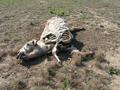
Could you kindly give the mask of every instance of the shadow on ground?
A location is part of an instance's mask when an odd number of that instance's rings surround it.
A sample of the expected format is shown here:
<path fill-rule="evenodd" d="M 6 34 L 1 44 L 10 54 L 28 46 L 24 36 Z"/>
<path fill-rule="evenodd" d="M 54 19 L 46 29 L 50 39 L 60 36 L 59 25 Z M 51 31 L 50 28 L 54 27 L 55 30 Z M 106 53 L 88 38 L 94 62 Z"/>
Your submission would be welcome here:
<path fill-rule="evenodd" d="M 47 55 L 37 58 L 26 61 L 22 61 L 21 65 L 22 65 L 28 68 L 32 67 L 34 65 L 39 64 L 45 60 L 47 57 L 47 60 L 51 60 L 51 58 L 49 58 L 53 55 L 51 54 L 47 54 Z M 73 37 L 72 44 L 79 50 L 81 50 L 84 46 L 85 45 L 81 42 L 76 40 L 77 34 L 77 33 L 81 31 L 85 31 L 84 27 L 83 29 L 75 28 L 72 30 Z M 68 51 L 62 51 L 58 53 L 58 55 L 61 61 L 64 61 L 69 60 L 67 59 L 71 57 L 71 53 Z"/>

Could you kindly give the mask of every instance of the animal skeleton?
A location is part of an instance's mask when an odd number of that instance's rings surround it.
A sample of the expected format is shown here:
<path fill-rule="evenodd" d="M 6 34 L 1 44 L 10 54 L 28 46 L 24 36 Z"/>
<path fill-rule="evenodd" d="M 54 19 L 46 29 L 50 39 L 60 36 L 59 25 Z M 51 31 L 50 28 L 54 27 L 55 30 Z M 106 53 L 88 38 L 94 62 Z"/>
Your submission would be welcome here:
<path fill-rule="evenodd" d="M 68 50 L 72 52 L 80 52 L 82 55 L 83 53 L 78 50 L 77 49 L 77 48 L 72 45 L 71 44 L 72 38 L 73 40 L 73 35 L 71 34 L 70 29 L 69 29 L 67 24 L 65 23 L 64 19 L 63 19 L 59 17 L 52 17 L 52 18 L 48 20 L 45 26 L 45 28 L 42 34 L 41 35 L 40 40 L 36 41 L 38 40 L 32 40 L 26 43 L 19 51 L 17 55 L 17 59 L 20 59 L 27 60 L 41 56 L 52 52 L 53 56 L 57 59 L 58 62 L 61 62 L 57 54 L 57 52 L 60 50 L 58 49 L 63 50 L 65 49 Z"/>

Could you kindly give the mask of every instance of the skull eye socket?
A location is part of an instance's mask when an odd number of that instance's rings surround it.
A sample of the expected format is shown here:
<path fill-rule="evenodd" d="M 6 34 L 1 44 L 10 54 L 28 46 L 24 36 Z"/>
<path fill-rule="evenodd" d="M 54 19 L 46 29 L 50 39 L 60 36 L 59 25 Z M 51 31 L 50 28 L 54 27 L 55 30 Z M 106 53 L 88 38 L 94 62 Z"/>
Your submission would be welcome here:
<path fill-rule="evenodd" d="M 30 46 L 29 42 L 27 45 L 28 46 Z"/>
<path fill-rule="evenodd" d="M 21 56 L 25 56 L 25 53 L 22 53 Z"/>
<path fill-rule="evenodd" d="M 24 49 L 27 53 L 32 52 L 34 48 L 35 47 L 31 44 L 27 43 L 25 48 Z"/>

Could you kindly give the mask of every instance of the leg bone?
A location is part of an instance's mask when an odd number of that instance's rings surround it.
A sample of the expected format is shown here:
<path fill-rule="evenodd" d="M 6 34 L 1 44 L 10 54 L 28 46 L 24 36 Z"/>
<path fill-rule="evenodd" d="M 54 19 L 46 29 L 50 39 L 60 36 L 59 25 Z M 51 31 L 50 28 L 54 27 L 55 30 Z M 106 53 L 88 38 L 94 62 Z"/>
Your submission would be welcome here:
<path fill-rule="evenodd" d="M 94 54 L 93 53 L 92 51 L 82 52 L 78 50 L 75 46 L 71 46 L 68 50 L 72 53 L 78 53 L 83 56 L 90 55 Z"/>
<path fill-rule="evenodd" d="M 57 55 L 57 48 L 58 44 L 57 42 L 52 50 L 52 53 L 55 58 L 56 58 L 58 62 L 61 62 Z"/>

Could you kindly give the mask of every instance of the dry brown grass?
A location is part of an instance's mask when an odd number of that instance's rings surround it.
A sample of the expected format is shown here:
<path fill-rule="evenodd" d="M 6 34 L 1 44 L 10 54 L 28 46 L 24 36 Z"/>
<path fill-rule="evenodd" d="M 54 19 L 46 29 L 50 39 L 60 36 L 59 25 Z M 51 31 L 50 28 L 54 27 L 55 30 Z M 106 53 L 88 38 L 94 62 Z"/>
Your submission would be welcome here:
<path fill-rule="evenodd" d="M 13 90 L 25 90 L 26 86 L 27 85 L 23 82 L 19 80 L 14 80 L 16 81 L 13 81 L 11 88 Z"/>
<path fill-rule="evenodd" d="M 102 53 L 100 53 L 96 55 L 95 58 L 95 65 L 99 68 L 103 70 L 107 71 L 109 67 L 109 61 L 105 59 L 105 55 Z"/>
<path fill-rule="evenodd" d="M 80 53 L 72 53 L 71 57 L 70 64 L 78 66 L 82 65 L 81 64 L 81 57 Z"/>
<path fill-rule="evenodd" d="M 42 90 L 41 87 L 35 86 L 33 86 L 29 89 L 32 90 Z"/>
<path fill-rule="evenodd" d="M 83 50 L 94 49 L 99 52 L 102 50 L 106 51 L 112 48 L 115 48 L 120 45 L 120 39 L 119 41 L 120 36 L 119 29 L 120 24 L 119 15 L 120 10 L 119 9 L 120 1 L 118 0 L 79 0 L 60 0 L 56 2 L 56 0 L 17 0 L 0 0 L 0 79 L 0 83 L 5 85 L 1 85 L 7 88 L 6 90 L 12 89 L 15 90 L 22 90 L 24 86 L 24 90 L 35 89 L 48 90 L 62 90 L 67 88 L 69 90 L 110 90 L 109 86 L 111 79 L 110 75 L 115 76 L 113 75 L 118 75 L 119 70 L 117 68 L 109 66 L 109 62 L 105 59 L 103 54 L 97 55 L 92 59 L 88 57 L 83 58 L 79 55 L 72 55 L 71 60 L 63 60 L 63 65 L 60 67 L 52 57 L 52 61 L 47 61 L 43 60 L 41 63 L 42 57 L 38 60 L 33 60 L 33 62 L 29 62 L 24 65 L 18 63 L 15 57 L 18 50 L 23 45 L 28 41 L 34 38 L 38 40 L 44 28 L 44 22 L 48 19 L 54 15 L 49 13 L 49 8 L 63 8 L 65 13 L 69 12 L 68 16 L 63 17 L 68 20 L 68 25 L 69 23 L 70 28 L 78 28 L 81 30 L 75 34 L 76 38 L 76 41 L 80 41 L 84 44 L 83 47 L 78 44 L 78 48 Z M 69 56 L 63 54 L 62 58 L 66 56 L 69 57 Z M 9 84 L 4 84 L 5 80 Z M 117 78 L 115 82 L 118 82 Z"/>
<path fill-rule="evenodd" d="M 18 51 L 21 47 L 21 45 L 17 45 L 16 47 L 12 48 L 8 48 L 7 51 L 8 49 L 7 53 L 11 56 L 16 56 Z"/>
<path fill-rule="evenodd" d="M 33 77 L 31 78 L 30 79 L 28 83 L 28 87 L 37 86 L 41 86 L 45 84 L 46 83 L 45 78 L 39 77 L 40 78 Z"/>
<path fill-rule="evenodd" d="M 0 58 L 5 57 L 7 55 L 7 51 L 6 50 L 0 49 Z"/>

